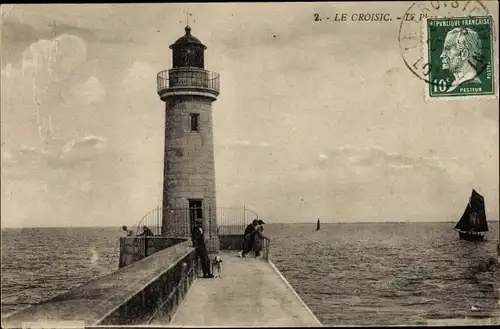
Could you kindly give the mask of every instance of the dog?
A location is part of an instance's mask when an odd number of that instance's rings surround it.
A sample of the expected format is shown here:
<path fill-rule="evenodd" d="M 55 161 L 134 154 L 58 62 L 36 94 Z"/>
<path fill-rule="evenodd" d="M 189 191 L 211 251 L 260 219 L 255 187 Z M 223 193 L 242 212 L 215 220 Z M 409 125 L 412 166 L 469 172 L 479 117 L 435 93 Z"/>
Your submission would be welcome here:
<path fill-rule="evenodd" d="M 212 264 L 212 274 L 214 274 L 216 278 L 217 276 L 220 278 L 221 278 L 222 270 L 222 264 L 223 262 L 221 257 L 220 254 L 217 254 L 214 258 Z M 217 274 L 216 276 L 214 270 L 217 269 Z"/>

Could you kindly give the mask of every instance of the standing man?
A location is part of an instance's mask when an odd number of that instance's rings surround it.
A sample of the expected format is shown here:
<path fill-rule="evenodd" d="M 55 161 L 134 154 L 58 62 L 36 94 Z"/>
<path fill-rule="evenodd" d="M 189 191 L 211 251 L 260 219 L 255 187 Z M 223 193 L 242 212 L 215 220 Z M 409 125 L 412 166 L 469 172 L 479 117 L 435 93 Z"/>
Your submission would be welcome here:
<path fill-rule="evenodd" d="M 144 248 L 145 252 L 144 254 L 146 258 L 148 255 L 148 237 L 153 236 L 154 236 L 154 234 L 151 229 L 144 225 L 143 227 L 143 231 L 142 233 L 137 235 L 137 236 L 144 237 Z"/>
<path fill-rule="evenodd" d="M 192 231 L 191 234 L 193 246 L 196 251 L 197 258 L 201 260 L 202 269 L 203 273 L 203 278 L 212 278 L 214 277 L 210 270 L 210 261 L 208 253 L 206 248 L 204 236 L 204 232 L 202 226 L 203 220 L 198 218 L 195 222 L 195 226 Z"/>
<path fill-rule="evenodd" d="M 239 252 L 239 257 L 246 257 L 247 252 L 248 253 L 252 250 L 253 240 L 253 235 L 257 226 L 260 220 L 254 219 L 246 228 L 244 232 L 244 244 L 243 248 L 244 249 Z"/>

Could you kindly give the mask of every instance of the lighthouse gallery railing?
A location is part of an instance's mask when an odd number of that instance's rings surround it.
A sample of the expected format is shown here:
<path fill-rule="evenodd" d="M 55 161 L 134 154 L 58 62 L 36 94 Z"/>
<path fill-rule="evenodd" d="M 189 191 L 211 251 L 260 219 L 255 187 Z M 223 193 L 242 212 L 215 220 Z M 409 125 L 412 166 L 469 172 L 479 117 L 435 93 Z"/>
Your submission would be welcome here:
<path fill-rule="evenodd" d="M 157 91 L 160 93 L 168 89 L 179 87 L 189 87 L 210 89 L 219 92 L 220 86 L 220 81 L 219 74 L 215 72 L 193 67 L 186 68 L 178 68 L 161 71 L 157 75 Z"/>

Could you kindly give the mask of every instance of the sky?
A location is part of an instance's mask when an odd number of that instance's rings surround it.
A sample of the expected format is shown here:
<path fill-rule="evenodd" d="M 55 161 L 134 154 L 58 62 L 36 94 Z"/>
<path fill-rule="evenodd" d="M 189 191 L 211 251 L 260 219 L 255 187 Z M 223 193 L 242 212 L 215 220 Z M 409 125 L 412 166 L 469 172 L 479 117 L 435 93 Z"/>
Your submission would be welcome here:
<path fill-rule="evenodd" d="M 1 120 L 1 227 L 106 226 L 135 225 L 146 212 L 161 204 L 163 170 L 164 106 L 156 93 L 156 73 L 172 66 L 169 45 L 184 33 L 185 11 L 191 12 L 192 33 L 206 45 L 205 68 L 221 74 L 221 93 L 213 108 L 217 201 L 218 207 L 249 207 L 267 222 L 353 222 L 422 221 L 459 221 L 473 187 L 484 196 L 489 220 L 497 220 L 499 204 L 499 122 L 497 100 L 425 101 L 424 83 L 405 66 L 398 43 L 399 22 L 314 22 L 313 13 L 327 15 L 333 12 L 387 12 L 401 16 L 412 3 L 408 2 L 389 3 L 185 4 L 2 5 Z M 498 3 L 485 2 L 497 23 Z"/>

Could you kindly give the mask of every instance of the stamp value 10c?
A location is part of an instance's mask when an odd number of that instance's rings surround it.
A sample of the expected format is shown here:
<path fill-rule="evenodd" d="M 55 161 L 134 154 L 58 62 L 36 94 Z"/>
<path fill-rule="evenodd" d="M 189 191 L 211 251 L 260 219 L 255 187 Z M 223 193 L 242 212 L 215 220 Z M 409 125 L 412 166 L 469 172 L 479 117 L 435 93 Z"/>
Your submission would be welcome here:
<path fill-rule="evenodd" d="M 433 98 L 494 95 L 496 86 L 494 82 L 493 57 L 492 27 L 493 23 L 491 15 L 482 17 L 427 18 L 424 30 L 424 44 L 423 55 L 426 60 L 428 73 L 429 83 L 427 87 L 427 96 Z"/>

